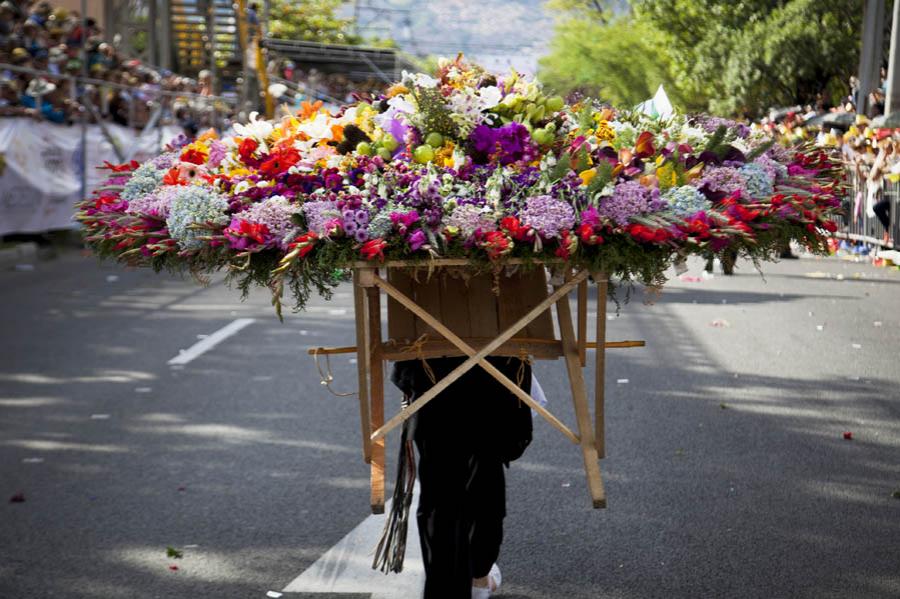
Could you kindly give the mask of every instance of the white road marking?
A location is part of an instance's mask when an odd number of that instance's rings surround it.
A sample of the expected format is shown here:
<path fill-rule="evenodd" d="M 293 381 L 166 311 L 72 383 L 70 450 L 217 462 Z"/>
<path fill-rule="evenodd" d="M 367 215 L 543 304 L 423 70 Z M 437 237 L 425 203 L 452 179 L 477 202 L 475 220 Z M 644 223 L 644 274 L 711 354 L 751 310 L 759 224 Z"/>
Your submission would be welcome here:
<path fill-rule="evenodd" d="M 406 552 L 403 570 L 400 574 L 385 574 L 371 568 L 375 548 L 382 532 L 386 517 L 390 510 L 390 501 L 385 507 L 385 514 L 369 516 L 341 540 L 326 552 L 304 572 L 281 590 L 286 593 L 371 593 L 371 599 L 407 599 L 420 597 L 424 587 L 424 569 L 415 514 L 418 497 L 417 486 L 410 513 Z"/>
<path fill-rule="evenodd" d="M 255 321 L 253 318 L 239 318 L 199 341 L 186 350 L 181 351 L 178 355 L 168 361 L 168 365 L 183 365 L 187 364 Z"/>

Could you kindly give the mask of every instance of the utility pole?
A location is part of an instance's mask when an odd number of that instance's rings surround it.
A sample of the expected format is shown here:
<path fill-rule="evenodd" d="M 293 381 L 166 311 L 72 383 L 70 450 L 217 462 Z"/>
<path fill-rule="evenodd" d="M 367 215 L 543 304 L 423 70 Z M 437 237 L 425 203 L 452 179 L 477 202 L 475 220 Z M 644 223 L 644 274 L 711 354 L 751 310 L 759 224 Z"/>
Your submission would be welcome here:
<path fill-rule="evenodd" d="M 885 0 L 866 0 L 863 23 L 862 42 L 859 70 L 859 84 L 856 110 L 860 114 L 868 114 L 869 105 L 868 98 L 869 94 L 879 86 L 881 61 L 883 52 L 883 36 L 885 16 Z"/>
<path fill-rule="evenodd" d="M 887 81 L 885 113 L 886 117 L 890 115 L 895 111 L 900 112 L 900 0 L 895 0 L 893 6 L 890 51 L 889 65 Z"/>

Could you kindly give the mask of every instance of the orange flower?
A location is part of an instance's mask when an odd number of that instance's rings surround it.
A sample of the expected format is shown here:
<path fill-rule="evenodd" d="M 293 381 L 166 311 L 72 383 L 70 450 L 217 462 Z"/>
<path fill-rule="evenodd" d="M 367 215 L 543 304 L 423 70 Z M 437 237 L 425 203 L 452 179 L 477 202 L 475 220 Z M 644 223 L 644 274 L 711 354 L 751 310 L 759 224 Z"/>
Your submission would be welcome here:
<path fill-rule="evenodd" d="M 320 100 L 313 103 L 306 101 L 301 102 L 301 109 L 298 115 L 302 120 L 306 120 L 310 118 L 319 112 L 323 105 L 323 102 Z"/>

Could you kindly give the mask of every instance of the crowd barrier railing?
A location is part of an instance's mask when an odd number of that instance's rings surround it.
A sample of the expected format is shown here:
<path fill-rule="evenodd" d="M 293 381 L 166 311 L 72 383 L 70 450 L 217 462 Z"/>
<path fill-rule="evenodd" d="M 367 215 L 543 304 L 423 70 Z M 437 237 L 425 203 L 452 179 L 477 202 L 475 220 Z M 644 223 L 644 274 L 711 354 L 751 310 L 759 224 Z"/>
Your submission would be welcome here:
<path fill-rule="evenodd" d="M 870 199 L 869 184 L 864 173 L 852 169 L 848 175 L 849 184 L 843 207 L 843 214 L 835 218 L 839 227 L 835 237 L 888 249 L 900 248 L 900 190 L 900 182 L 895 182 L 885 178 L 880 189 L 874 192 Z M 887 202 L 888 225 L 886 228 L 877 215 L 871 214 L 869 210 L 870 204 L 884 207 L 883 201 Z"/>

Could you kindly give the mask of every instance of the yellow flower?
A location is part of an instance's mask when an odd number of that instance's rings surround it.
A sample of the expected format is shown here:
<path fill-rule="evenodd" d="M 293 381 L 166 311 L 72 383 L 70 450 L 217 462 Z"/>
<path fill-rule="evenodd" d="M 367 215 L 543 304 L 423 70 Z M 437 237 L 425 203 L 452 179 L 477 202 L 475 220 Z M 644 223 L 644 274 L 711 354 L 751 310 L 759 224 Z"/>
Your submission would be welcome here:
<path fill-rule="evenodd" d="M 442 147 L 435 152 L 434 162 L 439 165 L 450 168 L 454 168 L 455 164 L 453 157 L 453 153 L 456 145 L 451 141 L 446 141 Z"/>
<path fill-rule="evenodd" d="M 579 173 L 579 177 L 580 177 L 584 186 L 588 186 L 595 177 L 597 173 L 596 168 L 592 168 L 583 171 Z"/>
<path fill-rule="evenodd" d="M 656 176 L 661 190 L 665 190 L 678 185 L 678 175 L 674 166 L 671 162 L 667 162 L 658 168 L 657 167 Z"/>
<path fill-rule="evenodd" d="M 387 98 L 392 98 L 398 95 L 403 94 L 409 93 L 409 89 L 401 83 L 395 83 L 389 87 L 385 94 Z"/>
<path fill-rule="evenodd" d="M 616 136 L 615 132 L 609 124 L 608 120 L 598 120 L 595 130 L 595 134 L 598 140 L 605 141 L 613 141 Z"/>
<path fill-rule="evenodd" d="M 237 168 L 227 171 L 227 175 L 230 177 L 234 177 L 250 175 L 251 171 L 245 168 Z"/>

